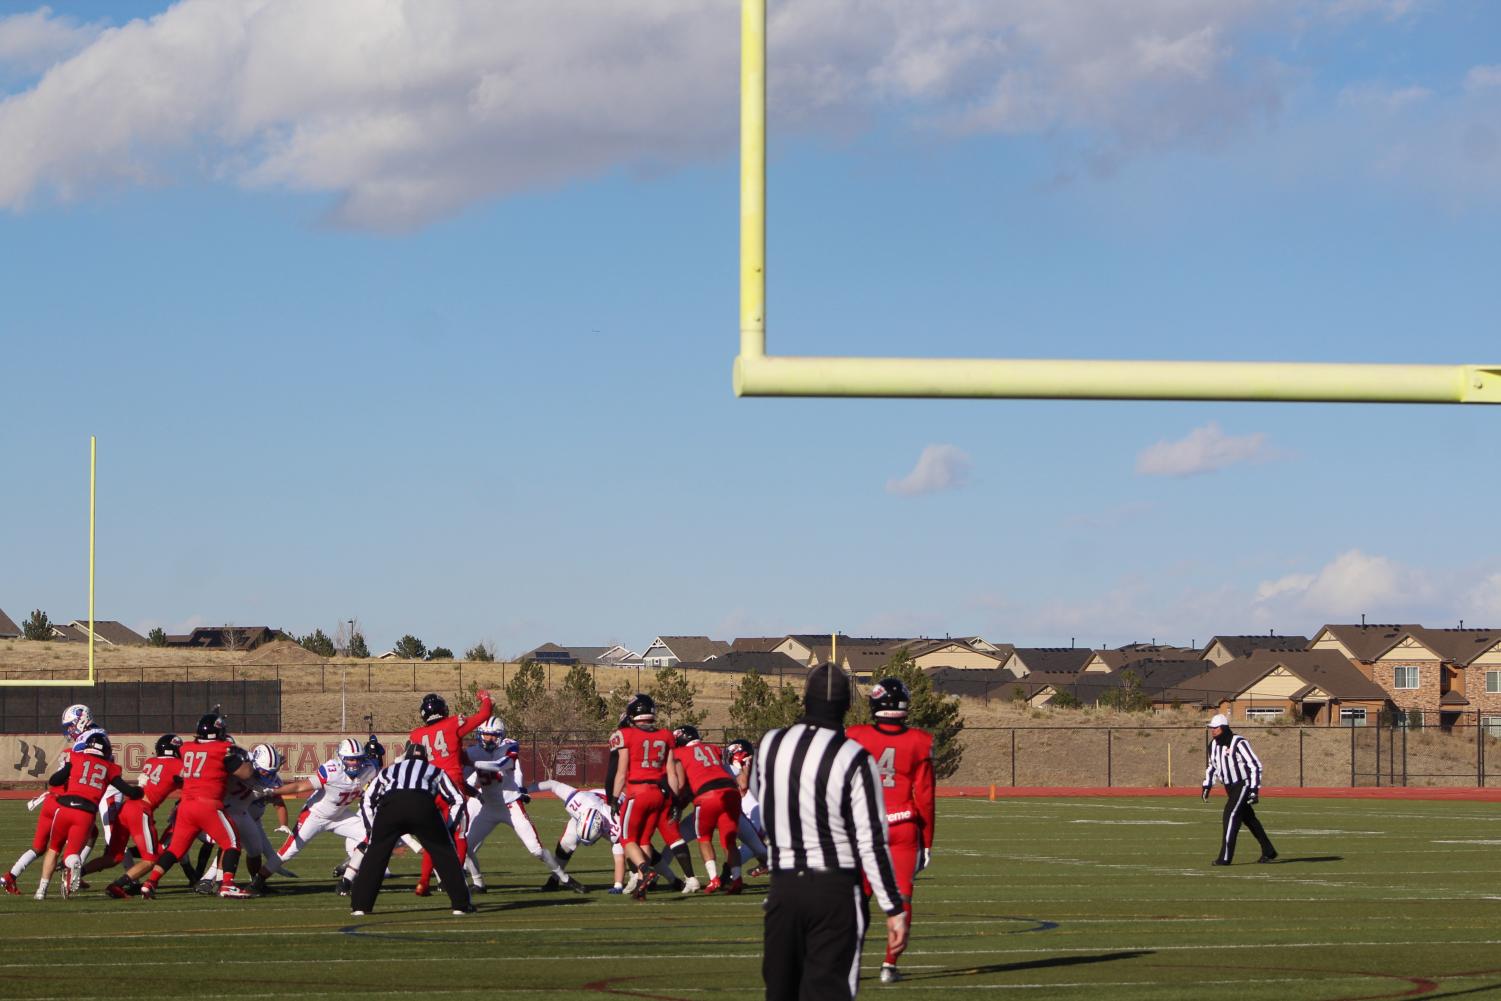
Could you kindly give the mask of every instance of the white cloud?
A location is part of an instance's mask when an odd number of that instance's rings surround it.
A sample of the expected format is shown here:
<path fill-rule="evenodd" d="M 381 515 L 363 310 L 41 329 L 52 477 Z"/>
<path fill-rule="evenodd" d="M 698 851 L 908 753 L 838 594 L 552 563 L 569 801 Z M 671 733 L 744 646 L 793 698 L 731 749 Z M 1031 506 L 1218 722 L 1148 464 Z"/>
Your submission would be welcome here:
<path fill-rule="evenodd" d="M 971 464 L 969 456 L 957 447 L 949 444 L 933 444 L 925 447 L 912 470 L 902 478 L 888 481 L 886 488 L 888 492 L 901 495 L 913 495 L 937 492 L 963 486 L 967 480 Z"/>
<path fill-rule="evenodd" d="M 1469 615 L 1477 616 L 1484 625 L 1501 621 L 1501 573 L 1492 573 L 1470 588 L 1465 597 L 1463 607 Z"/>
<path fill-rule="evenodd" d="M 1501 87 L 1501 64 L 1476 65 L 1466 73 L 1465 86 L 1467 90 L 1475 91 Z"/>
<path fill-rule="evenodd" d="M 1266 461 L 1274 457 L 1263 433 L 1235 436 L 1225 434 L 1217 423 L 1212 422 L 1175 441 L 1160 441 L 1142 451 L 1137 458 L 1135 470 L 1138 475 L 1179 477 L 1211 472 L 1241 463 Z"/>
<path fill-rule="evenodd" d="M 73 18 L 54 16 L 50 8 L 44 6 L 34 11 L 0 18 L 0 80 L 36 73 L 80 51 L 96 37 L 101 29 L 99 25 L 81 24 Z"/>
<path fill-rule="evenodd" d="M 51 68 L 35 86 L 0 103 L 0 206 L 16 208 L 43 196 L 80 197 L 101 184 L 140 181 L 197 163 L 233 182 L 333 194 L 335 221 L 354 226 L 397 229 L 418 226 L 481 199 L 635 166 L 672 165 L 732 151 L 737 123 L 738 5 L 731 0 L 511 0 L 183 0 L 156 17 L 109 29 Z M 1268 31 L 1295 32 L 1302 5 L 1296 0 L 1140 0 L 1134 3 L 1059 3 L 1055 0 L 930 0 L 916 17 L 908 0 L 787 0 L 772 7 L 772 111 L 782 129 L 855 129 L 892 107 L 911 121 L 955 130 L 1065 134 L 1096 164 L 1112 163 L 1141 150 L 1214 143 L 1277 110 L 1282 82 L 1246 40 Z M 40 25 L 56 34 L 68 23 L 39 13 Z"/>
<path fill-rule="evenodd" d="M 1256 589 L 1255 601 L 1258 605 L 1279 607 L 1311 614 L 1326 620 L 1351 617 L 1365 612 L 1376 618 L 1393 614 L 1404 621 L 1420 620 L 1424 611 L 1434 606 L 1438 593 L 1426 572 L 1405 566 L 1387 558 L 1353 549 L 1340 554 L 1314 573 L 1290 574 L 1278 580 L 1262 582 Z"/>
<path fill-rule="evenodd" d="M 1416 85 L 1395 88 L 1369 83 L 1347 87 L 1340 92 L 1338 103 L 1344 107 L 1390 114 L 1403 112 L 1435 97 L 1431 89 Z"/>

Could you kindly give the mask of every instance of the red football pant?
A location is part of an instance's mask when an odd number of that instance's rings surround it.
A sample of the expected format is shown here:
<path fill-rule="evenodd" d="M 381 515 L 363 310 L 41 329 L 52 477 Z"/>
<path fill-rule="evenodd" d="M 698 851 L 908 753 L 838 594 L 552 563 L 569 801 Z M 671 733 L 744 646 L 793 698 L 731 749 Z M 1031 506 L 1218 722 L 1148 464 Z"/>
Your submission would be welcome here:
<path fill-rule="evenodd" d="M 903 908 L 906 913 L 910 930 L 913 915 L 912 904 L 918 855 L 922 846 L 917 823 L 901 822 L 890 826 L 888 830 L 888 844 L 893 864 L 894 876 L 903 899 Z M 895 963 L 899 955 L 888 950 L 884 959 L 885 964 Z M 869 880 L 861 876 L 867 898 L 872 892 Z"/>
<path fill-rule="evenodd" d="M 665 795 L 659 786 L 652 784 L 640 784 L 628 783 L 621 818 L 621 841 L 622 845 L 635 844 L 642 846 L 649 845 L 652 835 L 660 829 L 669 845 L 682 840 L 680 831 L 667 815 L 667 803 Z"/>
<path fill-rule="evenodd" d="M 172 840 L 168 850 L 176 858 L 181 859 L 191 847 L 197 835 L 201 832 L 211 839 L 222 852 L 240 848 L 233 826 L 222 811 L 222 804 L 209 800 L 184 800 L 178 804 Z"/>
<path fill-rule="evenodd" d="M 738 789 L 731 787 L 711 791 L 702 795 L 695 800 L 696 814 L 697 840 L 701 842 L 710 842 L 716 828 L 720 835 L 721 844 L 732 857 L 727 860 L 727 864 L 735 864 L 734 856 L 739 823 L 741 815 L 741 797 Z"/>
<path fill-rule="evenodd" d="M 119 864 L 123 859 L 127 841 L 134 841 L 139 857 L 145 861 L 156 861 L 158 854 L 158 837 L 154 822 L 154 811 L 143 799 L 128 800 L 121 806 L 117 819 L 111 829 L 111 837 L 105 856 L 109 865 Z"/>
<path fill-rule="evenodd" d="M 59 851 L 64 859 L 78 853 L 94 832 L 95 811 L 59 805 L 54 815 L 47 847 L 52 850 Z"/>
<path fill-rule="evenodd" d="M 59 807 L 56 797 L 49 795 L 41 805 L 32 845 L 32 851 L 40 854 L 47 851 L 54 818 Z"/>
<path fill-rule="evenodd" d="M 458 812 L 457 825 L 452 832 L 455 847 L 461 867 L 467 856 L 467 830 L 468 814 L 463 801 L 456 805 L 451 805 L 441 797 L 436 797 L 435 802 L 441 815 L 447 812 L 451 816 L 454 810 Z M 434 871 L 434 865 L 430 853 L 422 851 L 419 886 L 428 886 Z"/>

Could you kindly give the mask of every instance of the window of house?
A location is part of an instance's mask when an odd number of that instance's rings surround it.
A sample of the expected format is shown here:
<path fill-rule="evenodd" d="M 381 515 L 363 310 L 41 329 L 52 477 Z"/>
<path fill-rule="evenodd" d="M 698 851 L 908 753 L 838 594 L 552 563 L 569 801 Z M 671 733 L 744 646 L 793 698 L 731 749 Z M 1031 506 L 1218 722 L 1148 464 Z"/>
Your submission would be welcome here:
<path fill-rule="evenodd" d="M 1420 688 L 1419 673 L 1419 667 L 1414 665 L 1398 666 L 1394 668 L 1394 688 L 1401 690 L 1411 690 Z"/>
<path fill-rule="evenodd" d="M 1485 692 L 1488 694 L 1501 694 L 1501 670 L 1487 670 L 1485 673 Z"/>
<path fill-rule="evenodd" d="M 1348 727 L 1362 727 L 1367 725 L 1367 709 L 1363 707 L 1350 707 L 1340 709 L 1340 725 Z"/>
<path fill-rule="evenodd" d="M 1501 738 L 1501 716 L 1484 716 L 1480 722 L 1487 736 L 1495 738 Z"/>
<path fill-rule="evenodd" d="M 1281 719 L 1285 713 L 1285 709 L 1278 707 L 1252 707 L 1245 710 L 1246 719 L 1250 722 L 1270 723 Z"/>

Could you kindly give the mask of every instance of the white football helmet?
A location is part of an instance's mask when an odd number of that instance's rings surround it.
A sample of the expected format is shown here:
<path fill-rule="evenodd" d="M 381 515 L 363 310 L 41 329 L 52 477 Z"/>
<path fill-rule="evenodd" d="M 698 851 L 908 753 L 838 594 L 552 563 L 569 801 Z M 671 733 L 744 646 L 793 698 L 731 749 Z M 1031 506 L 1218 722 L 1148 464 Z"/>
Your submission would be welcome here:
<path fill-rule="evenodd" d="M 505 738 L 507 730 L 503 720 L 497 716 L 492 715 L 477 728 L 481 744 L 488 749 L 493 749 Z"/>
<path fill-rule="evenodd" d="M 89 707 L 82 704 L 73 704 L 63 711 L 61 721 L 63 733 L 71 739 L 77 739 L 86 732 L 94 727 L 94 721 Z"/>
<path fill-rule="evenodd" d="M 358 774 L 364 767 L 367 760 L 364 749 L 360 742 L 353 738 L 345 737 L 338 746 L 337 755 L 340 759 L 347 774 L 352 777 Z"/>
<path fill-rule="evenodd" d="M 606 818 L 599 810 L 591 810 L 580 824 L 579 841 L 586 846 L 594 844 L 600 837 L 606 828 Z"/>
<path fill-rule="evenodd" d="M 281 766 L 282 760 L 281 756 L 277 749 L 266 743 L 259 743 L 252 748 L 250 758 L 255 771 L 265 778 L 276 773 Z"/>

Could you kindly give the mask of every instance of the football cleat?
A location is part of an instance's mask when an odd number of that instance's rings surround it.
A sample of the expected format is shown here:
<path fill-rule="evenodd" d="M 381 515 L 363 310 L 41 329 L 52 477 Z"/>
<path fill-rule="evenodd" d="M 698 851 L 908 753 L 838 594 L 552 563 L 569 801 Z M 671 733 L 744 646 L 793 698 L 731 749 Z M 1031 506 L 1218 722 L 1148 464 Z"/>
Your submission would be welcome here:
<path fill-rule="evenodd" d="M 20 891 L 15 878 L 8 870 L 0 875 L 0 885 L 8 895 L 19 895 Z"/>
<path fill-rule="evenodd" d="M 690 876 L 683 882 L 681 890 L 679 892 L 684 895 L 689 895 L 697 893 L 701 891 L 701 885 L 696 876 Z"/>
<path fill-rule="evenodd" d="M 77 884 L 81 878 L 77 869 L 70 867 L 65 867 L 60 884 L 60 888 L 63 899 L 68 899 L 76 892 Z"/>
<path fill-rule="evenodd" d="M 880 974 L 880 983 L 895 983 L 901 980 L 902 976 L 897 967 L 893 964 L 887 964 L 883 963 Z"/>
<path fill-rule="evenodd" d="M 632 893 L 633 898 L 637 900 L 644 900 L 652 884 L 656 882 L 658 876 L 655 870 L 647 870 L 646 873 L 639 878 Z"/>
<path fill-rule="evenodd" d="M 110 897 L 116 899 L 128 899 L 130 892 L 126 887 L 116 883 L 112 883 L 106 887 L 106 894 Z"/>
<path fill-rule="evenodd" d="M 203 895 L 213 895 L 215 892 L 215 887 L 213 881 L 209 878 L 202 878 L 194 885 L 194 892 Z"/>
<path fill-rule="evenodd" d="M 589 894 L 590 890 L 577 879 L 571 878 L 562 884 L 563 887 L 577 894 Z"/>
<path fill-rule="evenodd" d="M 1260 864 L 1266 864 L 1276 861 L 1279 857 L 1278 853 L 1275 851 L 1271 851 L 1264 854 L 1256 860 Z"/>
<path fill-rule="evenodd" d="M 539 889 L 544 892 L 551 892 L 560 889 L 561 885 L 556 875 L 550 875 L 549 877 Z"/>
<path fill-rule="evenodd" d="M 461 908 L 452 909 L 451 914 L 455 916 L 464 916 L 476 913 L 478 909 L 473 905 L 471 904 Z"/>
<path fill-rule="evenodd" d="M 352 917 L 361 917 L 366 916 L 366 912 L 362 910 L 353 910 L 350 912 Z"/>
<path fill-rule="evenodd" d="M 624 893 L 633 895 L 640 881 L 639 873 L 633 872 L 629 875 L 623 889 Z"/>
<path fill-rule="evenodd" d="M 34 895 L 34 899 L 38 901 L 42 901 L 46 899 L 47 895 L 47 887 L 40 884 Z"/>
<path fill-rule="evenodd" d="M 476 893 L 483 894 L 488 892 L 487 885 L 481 881 L 471 883 L 471 894 Z"/>
<path fill-rule="evenodd" d="M 769 871 L 769 867 L 763 865 L 759 865 L 751 870 L 745 875 L 749 878 L 759 878 L 768 875 Z"/>
<path fill-rule="evenodd" d="M 249 890 L 232 883 L 227 883 L 220 886 L 216 894 L 221 898 L 232 899 L 247 899 L 254 896 Z"/>
<path fill-rule="evenodd" d="M 744 881 L 740 878 L 733 878 L 725 887 L 723 892 L 732 895 L 741 893 L 744 889 Z"/>
<path fill-rule="evenodd" d="M 720 878 L 716 876 L 710 880 L 708 884 L 704 886 L 702 892 L 705 894 L 711 894 L 718 892 L 722 889 L 722 884 Z"/>

